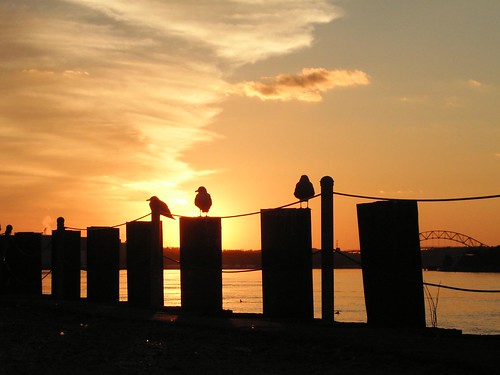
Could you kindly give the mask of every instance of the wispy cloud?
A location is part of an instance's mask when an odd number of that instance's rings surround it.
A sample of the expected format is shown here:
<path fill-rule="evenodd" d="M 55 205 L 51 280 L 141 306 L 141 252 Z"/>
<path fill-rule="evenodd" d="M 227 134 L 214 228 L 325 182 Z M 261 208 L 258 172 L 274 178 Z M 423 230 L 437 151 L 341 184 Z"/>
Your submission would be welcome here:
<path fill-rule="evenodd" d="M 47 0 L 43 1 L 22 0 L 0 3 L 0 134 L 2 141 L 0 156 L 2 162 L 0 200 L 28 203 L 14 210 L 29 216 L 38 210 L 63 211 L 70 205 L 88 215 L 97 204 L 103 212 L 108 201 L 143 202 L 143 197 L 169 186 L 168 192 L 183 202 L 182 184 L 200 175 L 214 172 L 196 170 L 183 160 L 183 155 L 200 142 L 208 142 L 218 137 L 207 128 L 220 111 L 220 105 L 230 87 L 223 77 L 235 67 L 310 46 L 313 40 L 313 25 L 329 22 L 341 13 L 327 1 L 253 1 L 235 0 L 200 2 L 146 0 L 138 2 L 119 0 Z M 87 204 L 75 204 L 83 199 Z"/>
<path fill-rule="evenodd" d="M 133 2 L 121 0 L 111 0 L 104 2 L 97 0 L 66 0 L 78 4 L 82 4 L 99 11 L 120 24 L 125 23 L 137 27 L 153 29 L 161 33 L 174 36 L 184 43 L 194 44 L 200 49 L 198 53 L 205 58 L 207 53 L 228 60 L 233 64 L 245 64 L 310 46 L 313 41 L 313 28 L 315 24 L 327 23 L 342 15 L 342 11 L 325 0 L 269 0 L 265 1 L 255 0 L 216 0 L 208 2 L 199 2 L 148 0 Z"/>
<path fill-rule="evenodd" d="M 401 103 L 410 104 L 418 104 L 427 102 L 429 98 L 428 97 L 427 95 L 406 95 L 408 96 L 403 96 L 398 98 L 398 99 Z"/>
<path fill-rule="evenodd" d="M 343 70 L 330 70 L 323 68 L 304 68 L 301 73 L 295 74 L 281 74 L 272 78 L 266 78 L 261 81 L 248 81 L 240 83 L 236 86 L 236 92 L 252 97 L 256 97 L 262 100 L 273 100 L 284 101 L 295 100 L 313 102 L 322 101 L 322 94 L 335 88 L 368 85 L 370 81 L 369 77 L 365 72 L 357 70 L 353 71 Z"/>
<path fill-rule="evenodd" d="M 483 85 L 480 81 L 473 79 L 471 79 L 467 81 L 467 85 L 472 88 L 478 88 L 483 86 Z"/>

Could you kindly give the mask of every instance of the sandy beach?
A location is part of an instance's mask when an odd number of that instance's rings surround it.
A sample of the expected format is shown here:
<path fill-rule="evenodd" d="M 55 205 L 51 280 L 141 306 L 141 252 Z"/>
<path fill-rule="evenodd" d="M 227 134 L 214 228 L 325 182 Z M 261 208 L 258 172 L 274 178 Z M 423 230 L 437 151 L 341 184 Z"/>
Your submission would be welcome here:
<path fill-rule="evenodd" d="M 493 374 L 500 367 L 500 336 L 463 335 L 459 331 L 426 329 L 420 330 L 374 329 L 362 324 L 327 324 L 317 321 L 304 323 L 265 320 L 262 316 L 235 314 L 213 317 L 183 314 L 178 311 L 134 309 L 126 305 L 97 305 L 84 301 L 56 301 L 46 297 L 20 298 L 1 296 L 0 301 L 0 339 L 3 347 L 0 353 L 0 371 L 3 375 L 16 374 L 192 374 L 359 374 Z"/>

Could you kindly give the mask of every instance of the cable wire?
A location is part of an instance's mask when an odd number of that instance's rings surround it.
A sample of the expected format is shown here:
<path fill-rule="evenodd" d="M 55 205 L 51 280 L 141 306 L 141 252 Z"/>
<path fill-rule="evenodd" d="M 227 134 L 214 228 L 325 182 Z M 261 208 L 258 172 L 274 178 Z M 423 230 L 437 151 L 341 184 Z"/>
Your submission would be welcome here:
<path fill-rule="evenodd" d="M 341 196 L 354 198 L 374 200 L 391 201 L 405 201 L 428 202 L 443 202 L 464 201 L 479 200 L 500 198 L 500 194 L 468 197 L 444 198 L 417 198 L 413 199 L 409 198 L 394 198 L 370 196 L 356 194 L 352 194 L 335 191 L 332 194 Z M 261 213 L 260 209 L 259 211 L 255 211 L 246 213 L 222 216 L 219 218 L 223 219 L 227 219 L 243 217 L 257 215 Z M 273 209 L 280 209 L 292 206 L 302 202 L 299 200 L 287 204 L 276 207 Z M 131 222 L 135 222 L 151 215 L 151 213 L 148 213 L 138 218 L 130 221 Z M 66 227 L 66 229 L 75 230 L 86 231 L 86 228 Z M 119 227 L 124 225 L 128 222 L 123 223 L 111 226 L 113 228 Z M 321 196 L 321 193 L 318 193 L 309 199 L 313 199 Z M 176 217 L 182 218 L 187 216 L 176 214 L 171 214 Z"/>
<path fill-rule="evenodd" d="M 440 202 L 463 201 L 476 200 L 491 199 L 500 198 L 500 194 L 483 196 L 466 197 L 448 198 L 432 198 L 428 199 L 424 198 L 417 198 L 413 199 L 407 198 L 395 198 L 379 197 L 351 194 L 339 192 L 334 191 L 333 194 L 348 197 L 366 199 L 376 200 L 397 201 L 406 201 L 429 202 Z"/>
<path fill-rule="evenodd" d="M 423 285 L 439 287 L 440 288 L 448 289 L 452 290 L 468 292 L 487 293 L 500 293 L 500 290 L 493 290 L 477 289 L 463 288 L 438 284 L 430 283 L 423 281 Z M 344 252 L 338 249 L 336 249 L 333 251 L 347 258 L 356 264 L 357 264 L 362 267 L 362 263 L 349 256 Z"/>

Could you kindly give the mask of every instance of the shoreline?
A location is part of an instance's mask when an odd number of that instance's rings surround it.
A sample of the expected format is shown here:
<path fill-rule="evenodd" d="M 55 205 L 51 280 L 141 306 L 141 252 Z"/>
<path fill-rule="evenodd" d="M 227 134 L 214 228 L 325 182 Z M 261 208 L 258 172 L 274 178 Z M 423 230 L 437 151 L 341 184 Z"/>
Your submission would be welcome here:
<path fill-rule="evenodd" d="M 327 324 L 320 321 L 304 322 L 265 319 L 257 314 L 233 314 L 229 312 L 216 316 L 183 313 L 178 309 L 169 308 L 158 310 L 133 308 L 124 303 L 109 305 L 101 305 L 84 301 L 57 301 L 49 297 L 30 297 L 0 296 L 0 336 L 5 348 L 0 355 L 4 374 L 34 373 L 41 374 L 87 374 L 91 372 L 110 374 L 165 373 L 193 373 L 200 370 L 207 374 L 284 374 L 295 373 L 322 374 L 339 371 L 349 374 L 362 372 L 372 374 L 449 374 L 491 374 L 499 368 L 498 348 L 500 343 L 500 335 L 463 335 L 461 331 L 428 328 L 419 330 L 371 328 L 364 323 L 343 323 Z"/>

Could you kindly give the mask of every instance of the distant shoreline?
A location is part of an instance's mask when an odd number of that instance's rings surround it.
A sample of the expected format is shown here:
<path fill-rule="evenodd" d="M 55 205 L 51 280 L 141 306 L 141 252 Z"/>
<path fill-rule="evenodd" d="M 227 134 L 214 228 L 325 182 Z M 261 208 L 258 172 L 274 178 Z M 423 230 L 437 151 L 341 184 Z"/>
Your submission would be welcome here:
<path fill-rule="evenodd" d="M 449 272 L 500 272 L 500 246 L 494 247 L 445 247 L 422 249 L 421 253 L 422 269 Z M 222 263 L 224 269 L 261 269 L 261 250 L 228 250 L 222 250 Z M 335 249 L 340 251 L 334 253 L 334 269 L 361 269 L 361 255 L 359 250 L 345 250 Z M 179 269 L 180 249 L 176 247 L 167 247 L 163 249 L 164 260 L 163 269 Z M 42 243 L 42 269 L 50 269 L 51 254 L 50 236 L 46 236 Z M 321 268 L 321 250 L 312 248 L 312 268 L 317 269 Z M 126 243 L 120 243 L 120 269 L 126 269 Z M 86 240 L 84 236 L 81 240 L 81 268 L 86 269 Z"/>

